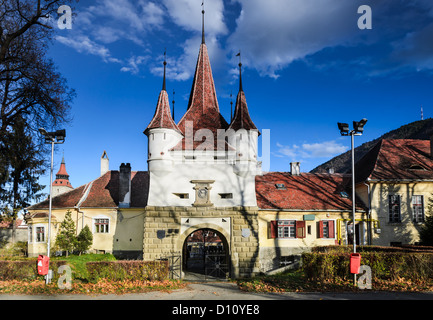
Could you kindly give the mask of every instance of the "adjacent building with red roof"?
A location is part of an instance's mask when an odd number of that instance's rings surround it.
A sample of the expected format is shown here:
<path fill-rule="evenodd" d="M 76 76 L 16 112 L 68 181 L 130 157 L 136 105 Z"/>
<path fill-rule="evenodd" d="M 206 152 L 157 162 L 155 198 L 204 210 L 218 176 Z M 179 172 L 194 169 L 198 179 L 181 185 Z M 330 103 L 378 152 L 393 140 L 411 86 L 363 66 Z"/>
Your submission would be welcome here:
<path fill-rule="evenodd" d="M 367 206 L 372 225 L 368 235 L 372 244 L 385 245 L 414 244 L 419 243 L 419 232 L 424 222 L 428 201 L 432 197 L 433 189 L 433 153 L 432 142 L 428 140 L 400 139 L 384 139 L 379 142 L 361 159 L 357 163 L 355 168 L 357 185 L 356 186 L 357 194 Z"/>

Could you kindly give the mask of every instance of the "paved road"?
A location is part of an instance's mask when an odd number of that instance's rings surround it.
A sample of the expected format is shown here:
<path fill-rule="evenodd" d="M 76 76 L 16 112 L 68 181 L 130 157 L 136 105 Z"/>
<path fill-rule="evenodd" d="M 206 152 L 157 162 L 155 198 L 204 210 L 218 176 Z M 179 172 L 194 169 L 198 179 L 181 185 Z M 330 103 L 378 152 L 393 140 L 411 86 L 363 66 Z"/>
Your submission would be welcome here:
<path fill-rule="evenodd" d="M 212 300 L 275 300 L 375 300 L 433 300 L 433 292 L 429 293 L 415 293 L 377 292 L 367 291 L 360 293 L 284 293 L 280 294 L 274 293 L 247 293 L 239 290 L 236 284 L 227 282 L 210 282 L 206 283 L 190 283 L 187 288 L 170 292 L 155 292 L 136 294 L 114 295 L 99 295 L 95 296 L 79 295 L 59 295 L 55 296 L 37 295 L 0 295 L 0 300 L 173 300 L 185 300 L 189 301 Z"/>

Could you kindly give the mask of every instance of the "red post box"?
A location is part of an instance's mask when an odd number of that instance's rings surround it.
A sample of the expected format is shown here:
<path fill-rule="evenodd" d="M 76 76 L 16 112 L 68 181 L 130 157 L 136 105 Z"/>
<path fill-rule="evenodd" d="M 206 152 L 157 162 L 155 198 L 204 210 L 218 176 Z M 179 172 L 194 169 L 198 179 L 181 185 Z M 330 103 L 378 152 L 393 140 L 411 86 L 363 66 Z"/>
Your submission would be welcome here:
<path fill-rule="evenodd" d="M 46 256 L 43 255 L 39 255 L 38 258 L 37 266 L 37 270 L 39 275 L 47 275 L 49 270 L 49 262 L 50 258 Z"/>
<path fill-rule="evenodd" d="M 360 266 L 361 256 L 359 253 L 352 253 L 350 257 L 350 273 L 354 274 L 358 274 L 360 270 Z"/>

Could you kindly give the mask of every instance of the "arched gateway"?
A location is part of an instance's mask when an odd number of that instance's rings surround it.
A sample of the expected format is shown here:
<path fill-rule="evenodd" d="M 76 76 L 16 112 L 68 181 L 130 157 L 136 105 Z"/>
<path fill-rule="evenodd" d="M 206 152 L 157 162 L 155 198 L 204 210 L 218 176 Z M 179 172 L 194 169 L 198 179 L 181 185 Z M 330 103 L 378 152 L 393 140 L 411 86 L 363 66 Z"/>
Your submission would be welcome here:
<path fill-rule="evenodd" d="M 188 235 L 184 241 L 182 253 L 182 267 L 185 279 L 198 280 L 202 279 L 206 280 L 215 279 L 225 279 L 230 277 L 230 258 L 228 242 L 222 233 L 214 229 L 202 228 L 203 229 L 198 229 Z"/>

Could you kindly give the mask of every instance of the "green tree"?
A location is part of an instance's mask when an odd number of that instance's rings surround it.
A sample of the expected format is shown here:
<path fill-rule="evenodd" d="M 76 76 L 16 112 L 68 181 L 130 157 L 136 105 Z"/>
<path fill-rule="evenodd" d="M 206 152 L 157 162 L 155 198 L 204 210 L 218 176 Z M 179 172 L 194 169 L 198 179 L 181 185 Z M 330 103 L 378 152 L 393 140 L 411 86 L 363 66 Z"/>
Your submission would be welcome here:
<path fill-rule="evenodd" d="M 43 174 L 46 168 L 43 160 L 40 155 L 38 146 L 33 142 L 30 133 L 23 118 L 18 117 L 13 125 L 12 130 L 3 136 L 4 145 L 0 145 L 0 149 L 3 155 L 4 164 L 3 168 L 3 172 L 0 172 L 0 179 L 3 178 L 3 186 L 0 182 L 0 218 L 13 222 L 13 243 L 15 236 L 15 222 L 20 211 L 31 204 L 32 200 L 39 200 L 44 196 L 41 192 L 44 186 L 39 184 L 39 176 Z"/>
<path fill-rule="evenodd" d="M 0 0 L 0 197 L 2 197 L 5 189 L 10 188 L 11 162 L 10 147 L 8 140 L 19 122 L 24 122 L 28 135 L 38 147 L 37 153 L 41 156 L 45 155 L 44 159 L 48 158 L 49 147 L 45 145 L 37 129 L 44 126 L 50 132 L 71 121 L 71 103 L 76 93 L 67 86 L 66 80 L 58 71 L 54 63 L 49 57 L 48 50 L 50 42 L 55 34 L 52 22 L 58 15 L 57 10 L 62 5 L 73 3 L 73 0 Z M 19 153 L 14 149 L 12 152 Z"/>
<path fill-rule="evenodd" d="M 75 225 L 74 221 L 72 219 L 70 210 L 68 210 L 65 216 L 65 218 L 62 222 L 60 226 L 60 230 L 56 238 L 55 244 L 58 249 L 62 251 L 66 251 L 66 256 L 76 248 L 77 242 L 76 232 Z"/>
<path fill-rule="evenodd" d="M 93 236 L 91 231 L 87 224 L 80 232 L 77 239 L 77 244 L 76 246 L 77 252 L 78 250 L 80 254 L 87 251 L 92 246 L 93 242 Z"/>
<path fill-rule="evenodd" d="M 431 196 L 428 200 L 427 210 L 426 211 L 425 222 L 420 231 L 420 239 L 422 244 L 425 245 L 433 246 L 433 199 Z"/>

